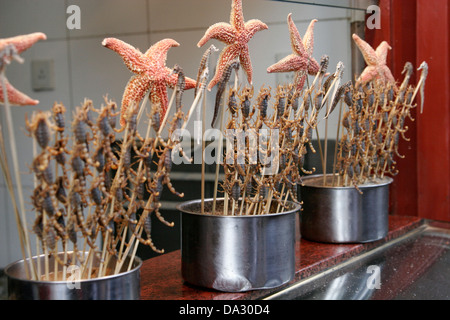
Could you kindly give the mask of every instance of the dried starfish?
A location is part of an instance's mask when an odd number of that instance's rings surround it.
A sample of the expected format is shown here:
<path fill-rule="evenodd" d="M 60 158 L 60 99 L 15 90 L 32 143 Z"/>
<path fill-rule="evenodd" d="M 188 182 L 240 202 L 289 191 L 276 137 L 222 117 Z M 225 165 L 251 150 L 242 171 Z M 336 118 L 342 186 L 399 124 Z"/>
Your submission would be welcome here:
<path fill-rule="evenodd" d="M 160 119 L 164 118 L 168 105 L 167 86 L 174 88 L 177 83 L 178 75 L 173 73 L 172 70 L 165 65 L 168 50 L 172 47 L 176 47 L 180 45 L 173 39 L 164 39 L 156 43 L 148 49 L 145 53 L 141 53 L 138 49 L 116 38 L 104 38 L 102 45 L 118 53 L 123 59 L 125 64 L 135 75 L 131 77 L 125 89 L 122 100 L 121 115 L 120 123 L 124 127 L 126 112 L 130 105 L 140 102 L 148 90 L 150 90 L 150 98 L 153 105 L 160 105 L 161 109 Z M 196 84 L 195 80 L 185 77 L 185 90 L 194 88 Z"/>
<path fill-rule="evenodd" d="M 10 63 L 12 59 L 23 62 L 19 55 L 21 53 L 29 48 L 38 41 L 46 39 L 46 34 L 39 32 L 31 33 L 31 34 L 15 36 L 10 38 L 0 39 L 0 69 L 4 69 L 5 65 Z M 35 105 L 40 102 L 31 98 L 13 87 L 3 74 L 4 84 L 7 92 L 8 102 L 13 105 L 18 105 L 22 106 L 27 105 Z M 5 99 L 3 90 L 0 90 L 0 102 L 4 104 Z"/>
<path fill-rule="evenodd" d="M 244 20 L 242 9 L 242 0 L 233 0 L 230 18 L 230 24 L 223 22 L 217 23 L 209 27 L 204 35 L 197 45 L 201 47 L 209 40 L 213 38 L 228 44 L 221 53 L 215 75 L 207 87 L 210 91 L 221 79 L 224 71 L 231 62 L 238 56 L 241 64 L 246 73 L 248 82 L 252 85 L 252 74 L 253 72 L 249 52 L 248 43 L 255 33 L 268 28 L 266 24 L 257 19 L 253 19 L 246 22 Z"/>
<path fill-rule="evenodd" d="M 390 70 L 386 64 L 388 50 L 392 49 L 386 41 L 384 41 L 374 50 L 368 43 L 363 40 L 357 35 L 353 34 L 353 39 L 363 55 L 365 61 L 367 66 L 362 73 L 357 81 L 357 86 L 360 84 L 364 84 L 372 80 L 381 80 L 383 84 L 395 84 L 395 80 Z"/>
<path fill-rule="evenodd" d="M 284 58 L 267 69 L 267 73 L 278 72 L 288 72 L 295 71 L 296 73 L 295 82 L 297 90 L 301 90 L 303 88 L 307 75 L 307 73 L 314 76 L 319 71 L 320 67 L 317 61 L 312 56 L 314 43 L 313 36 L 314 25 L 318 20 L 315 19 L 311 21 L 302 41 L 299 32 L 292 19 L 292 13 L 290 13 L 287 18 L 291 41 L 291 45 L 293 52 L 292 54 Z"/>

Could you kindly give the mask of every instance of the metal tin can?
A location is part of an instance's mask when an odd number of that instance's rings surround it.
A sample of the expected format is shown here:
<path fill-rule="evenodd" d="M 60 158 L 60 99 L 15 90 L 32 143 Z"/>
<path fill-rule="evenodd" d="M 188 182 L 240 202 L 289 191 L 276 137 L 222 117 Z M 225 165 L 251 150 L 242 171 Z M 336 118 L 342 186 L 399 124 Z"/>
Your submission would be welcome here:
<path fill-rule="evenodd" d="M 118 274 L 89 279 L 80 279 L 76 272 L 76 265 L 67 274 L 66 281 L 38 280 L 31 280 L 26 277 L 24 262 L 28 263 L 28 261 L 21 260 L 13 263 L 7 266 L 4 271 L 7 277 L 8 289 L 8 297 L 12 300 L 135 300 L 140 298 L 140 270 L 142 263 L 141 258 L 135 257 L 132 267 L 129 271 L 124 271 Z M 44 270 L 44 255 L 32 258 L 34 266 L 40 263 L 40 270 Z M 52 275 L 54 267 L 54 257 L 48 258 L 48 272 Z M 64 259 L 64 253 L 57 254 L 61 260 Z M 125 262 L 123 266 L 128 267 L 128 263 Z M 69 257 L 73 252 L 69 252 Z M 94 259 L 94 268 L 95 264 L 96 259 Z"/>
<path fill-rule="evenodd" d="M 308 240 L 327 243 L 363 243 L 378 240 L 386 236 L 388 232 L 389 186 L 393 181 L 391 177 L 386 177 L 377 183 L 369 183 L 358 186 L 361 193 L 353 186 L 345 187 L 322 186 L 323 174 L 303 177 L 303 184 L 300 188 L 300 197 L 303 202 L 303 210 L 300 215 L 300 223 L 301 237 Z"/>
<path fill-rule="evenodd" d="M 200 214 L 200 207 L 201 199 L 184 203 L 178 206 L 181 213 L 181 238 L 182 278 L 189 283 L 199 286 L 226 292 L 237 292 L 277 287 L 288 282 L 293 279 L 295 272 L 295 229 L 296 215 L 300 208 L 297 204 L 289 203 L 290 210 L 282 213 L 259 215 L 231 216 Z M 213 199 L 205 199 L 205 213 L 211 207 Z M 223 206 L 223 199 L 217 199 L 217 207 Z"/>

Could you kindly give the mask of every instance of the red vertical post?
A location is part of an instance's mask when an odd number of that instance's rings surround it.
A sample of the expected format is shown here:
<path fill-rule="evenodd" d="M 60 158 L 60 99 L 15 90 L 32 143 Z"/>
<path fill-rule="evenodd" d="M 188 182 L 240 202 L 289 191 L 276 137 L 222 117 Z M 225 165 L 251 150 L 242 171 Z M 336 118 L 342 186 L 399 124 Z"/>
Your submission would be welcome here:
<path fill-rule="evenodd" d="M 419 106 L 413 113 L 414 122 L 409 122 L 407 135 L 411 141 L 401 141 L 400 152 L 405 155 L 405 159 L 397 159 L 399 174 L 395 177 L 391 190 L 391 214 L 410 215 L 439 220 L 450 221 L 450 47 L 450 0 L 380 0 L 379 4 L 381 11 L 381 29 L 366 30 L 366 39 L 374 48 L 385 39 L 393 47 L 388 56 L 388 64 L 397 80 L 402 81 L 403 77 L 401 73 L 406 62 L 411 62 L 417 69 L 424 60 L 428 63 L 429 71 L 425 89 L 425 103 L 424 112 L 420 115 L 420 95 L 416 100 Z M 415 74 L 410 84 L 417 84 L 421 71 L 415 70 Z"/>
<path fill-rule="evenodd" d="M 393 213 L 400 215 L 419 216 L 417 199 L 418 193 L 417 182 L 418 184 L 417 169 L 417 121 L 407 123 L 409 130 L 405 133 L 409 140 L 408 142 L 400 138 L 399 147 L 399 152 L 404 158 L 396 158 L 398 174 L 394 179 L 391 189 L 391 208 Z M 409 0 L 391 0 L 391 13 L 390 17 L 391 29 L 391 35 L 390 42 L 392 47 L 392 51 L 391 69 L 395 78 L 400 82 L 403 81 L 404 76 L 402 72 L 406 63 L 411 62 L 417 69 L 416 60 L 416 2 Z M 414 85 L 416 77 L 416 71 L 409 82 Z M 414 118 L 417 117 L 413 109 L 412 114 Z"/>
<path fill-rule="evenodd" d="M 425 89 L 425 106 L 422 114 L 417 113 L 418 181 L 418 207 L 420 216 L 432 219 L 450 221 L 450 50 L 449 46 L 450 36 L 450 0 L 417 0 L 417 64 L 427 61 L 429 68 L 429 72 Z"/>
<path fill-rule="evenodd" d="M 403 80 L 402 72 L 406 62 L 411 62 L 414 66 L 416 63 L 416 2 L 409 0 L 380 0 L 379 4 L 381 15 L 381 29 L 366 30 L 366 38 L 371 45 L 376 48 L 382 41 L 386 41 L 391 45 L 392 49 L 389 53 L 387 62 L 396 80 L 400 82 Z M 390 213 L 400 215 L 418 216 L 417 187 L 417 150 L 416 127 L 417 123 L 413 122 L 408 125 L 409 129 L 407 133 L 408 141 L 400 141 L 399 152 L 405 157 L 396 159 L 399 172 L 395 177 L 390 189 Z M 414 83 L 415 79 L 414 74 L 410 83 Z"/>

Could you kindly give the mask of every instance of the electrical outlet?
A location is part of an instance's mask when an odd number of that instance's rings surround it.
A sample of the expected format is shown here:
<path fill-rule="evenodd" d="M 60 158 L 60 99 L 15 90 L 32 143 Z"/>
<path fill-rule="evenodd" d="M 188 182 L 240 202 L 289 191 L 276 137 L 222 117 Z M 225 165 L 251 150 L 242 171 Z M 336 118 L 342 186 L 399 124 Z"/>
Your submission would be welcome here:
<path fill-rule="evenodd" d="M 278 72 L 277 74 L 276 72 L 276 77 L 277 85 L 283 85 L 291 83 L 293 83 L 295 75 L 295 72 Z M 289 53 L 279 53 L 275 55 L 275 62 L 278 62 L 289 55 L 291 54 Z"/>
<path fill-rule="evenodd" d="M 54 90 L 54 60 L 34 60 L 31 62 L 32 72 L 32 87 L 34 91 Z"/>

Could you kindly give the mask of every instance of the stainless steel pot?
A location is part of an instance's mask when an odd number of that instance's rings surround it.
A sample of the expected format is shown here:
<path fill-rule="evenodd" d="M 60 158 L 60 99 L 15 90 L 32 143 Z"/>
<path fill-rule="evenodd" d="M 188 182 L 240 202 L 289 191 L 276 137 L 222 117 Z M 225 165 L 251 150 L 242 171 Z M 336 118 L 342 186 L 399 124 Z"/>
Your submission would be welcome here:
<path fill-rule="evenodd" d="M 300 215 L 300 223 L 301 237 L 308 240 L 327 243 L 363 243 L 378 240 L 386 236 L 388 232 L 389 186 L 393 180 L 388 176 L 376 183 L 370 183 L 358 186 L 362 194 L 353 186 L 347 187 L 338 187 L 322 186 L 323 175 L 314 175 L 303 178 L 304 185 L 300 187 L 300 197 L 303 202 L 303 210 Z M 331 179 L 332 175 L 328 175 L 326 179 Z"/>
<path fill-rule="evenodd" d="M 4 271 L 7 277 L 8 287 L 8 297 L 12 300 L 134 300 L 140 298 L 140 270 L 142 263 L 141 258 L 135 257 L 131 270 L 122 272 L 116 275 L 111 275 L 93 279 L 82 280 L 78 280 L 77 267 L 75 264 L 68 274 L 67 281 L 40 281 L 27 279 L 24 267 L 24 260 L 18 261 L 7 266 Z M 44 256 L 32 258 L 34 264 L 40 263 L 41 270 L 44 270 Z M 54 258 L 49 257 L 49 273 L 52 273 L 54 268 Z M 63 259 L 65 253 L 60 253 L 58 258 Z M 127 260 L 124 265 L 125 270 L 128 266 Z M 116 262 L 112 259 L 111 265 Z M 94 267 L 96 262 L 94 258 Z"/>
<path fill-rule="evenodd" d="M 295 273 L 295 217 L 301 206 L 293 203 L 288 203 L 291 209 L 283 213 L 251 216 L 228 216 L 205 214 L 200 213 L 201 199 L 184 203 L 178 206 L 181 213 L 181 235 L 182 277 L 186 282 L 199 286 L 227 292 L 236 292 L 277 287 L 292 280 Z M 205 212 L 210 211 L 213 199 L 205 199 Z M 217 199 L 217 207 L 219 211 L 223 205 L 223 199 Z"/>

